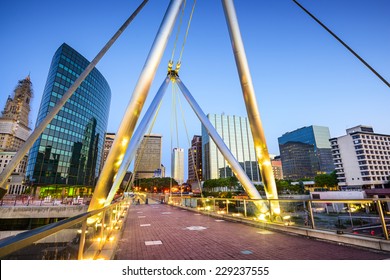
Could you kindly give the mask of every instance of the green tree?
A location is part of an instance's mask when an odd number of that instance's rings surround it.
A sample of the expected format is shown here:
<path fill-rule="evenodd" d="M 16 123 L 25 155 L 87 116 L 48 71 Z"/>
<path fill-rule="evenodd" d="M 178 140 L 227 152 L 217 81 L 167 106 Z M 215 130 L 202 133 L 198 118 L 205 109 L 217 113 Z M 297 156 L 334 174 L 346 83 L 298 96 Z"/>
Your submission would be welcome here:
<path fill-rule="evenodd" d="M 321 174 L 316 176 L 314 180 L 315 182 L 315 186 L 321 188 L 329 188 L 337 186 L 338 183 L 337 178 L 336 171 L 331 172 L 333 173 L 327 174 Z"/>

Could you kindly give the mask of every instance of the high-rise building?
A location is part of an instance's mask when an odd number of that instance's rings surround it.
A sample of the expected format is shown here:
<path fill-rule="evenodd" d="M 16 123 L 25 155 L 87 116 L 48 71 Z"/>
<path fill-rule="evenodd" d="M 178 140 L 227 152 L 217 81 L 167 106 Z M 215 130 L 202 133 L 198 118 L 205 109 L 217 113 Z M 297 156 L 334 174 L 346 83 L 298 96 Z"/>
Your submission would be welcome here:
<path fill-rule="evenodd" d="M 31 129 L 29 126 L 29 120 L 30 104 L 33 94 L 30 76 L 27 76 L 24 80 L 19 80 L 12 97 L 10 95 L 6 102 L 4 109 L 0 118 L 0 173 L 1 173 L 30 135 Z M 19 163 L 9 177 L 7 183 L 7 194 L 13 194 L 18 195 L 23 194 L 26 190 L 25 177 L 26 169 L 27 155 L 19 162 Z"/>
<path fill-rule="evenodd" d="M 202 180 L 202 137 L 199 135 L 194 135 L 192 140 L 191 142 L 191 146 L 188 150 L 188 180 L 187 178 L 188 183 L 201 182 Z"/>
<path fill-rule="evenodd" d="M 135 161 L 134 165 L 135 179 L 150 178 L 154 177 L 155 171 L 161 169 L 162 147 L 162 136 L 155 134 L 148 134 L 150 135 L 145 135 L 136 153 Z"/>
<path fill-rule="evenodd" d="M 104 142 L 104 135 L 107 125 L 111 96 L 110 87 L 101 73 L 95 67 L 55 117 L 30 149 L 26 175 L 29 181 L 36 185 L 46 185 L 55 184 L 93 186 L 98 175 Z M 52 60 L 38 113 L 36 125 L 40 124 L 50 111 L 89 64 L 88 60 L 71 47 L 64 43 L 56 51 Z"/>
<path fill-rule="evenodd" d="M 380 134 L 374 133 L 373 127 L 360 125 L 346 130 L 346 135 L 330 139 L 334 163 L 336 167 L 336 172 L 338 180 L 338 184 L 341 189 L 366 189 L 383 188 L 389 183 L 390 167 L 390 135 Z"/>
<path fill-rule="evenodd" d="M 4 109 L 0 118 L 0 150 L 5 151 L 17 151 L 30 135 L 31 129 L 29 126 L 29 121 L 30 103 L 33 93 L 32 88 L 32 84 L 30 80 L 30 76 L 28 76 L 24 79 L 19 81 L 14 91 L 13 97 L 9 96 L 6 102 Z"/>
<path fill-rule="evenodd" d="M 283 171 L 283 175 L 285 179 L 296 180 L 304 178 L 313 178 L 317 175 L 323 173 L 330 173 L 334 171 L 334 167 L 329 139 L 330 139 L 329 127 L 317 126 L 311 125 L 313 126 L 303 127 L 291 132 L 288 132 L 279 137 L 278 140 Z"/>
<path fill-rule="evenodd" d="M 105 162 L 109 153 L 113 143 L 115 139 L 115 133 L 111 133 L 107 132 L 109 133 L 105 133 L 105 138 L 104 142 L 103 149 L 102 157 L 100 167 L 100 171 L 102 170 Z"/>
<path fill-rule="evenodd" d="M 278 180 L 282 180 L 283 179 L 283 175 L 282 164 L 280 156 L 271 156 L 270 154 L 271 163 L 274 176 L 274 178 Z"/>
<path fill-rule="evenodd" d="M 9 177 L 7 183 L 7 194 L 16 195 L 20 195 L 25 192 L 27 187 L 25 183 L 25 177 L 27 161 L 27 154 L 19 163 Z M 10 162 L 17 152 L 15 151 L 0 151 L 0 174 L 4 170 L 8 163 Z"/>
<path fill-rule="evenodd" d="M 184 183 L 184 149 L 180 148 L 174 148 L 172 152 L 172 178 L 175 179 L 178 184 L 181 185 Z"/>
<path fill-rule="evenodd" d="M 207 116 L 210 121 L 225 143 L 237 160 L 250 179 L 255 182 L 260 182 L 261 180 L 254 147 L 253 139 L 250 128 L 249 120 L 245 117 L 209 114 Z M 203 180 L 222 178 L 225 178 L 233 176 L 233 172 L 213 141 L 208 134 L 208 132 L 202 124 L 202 152 Z"/>

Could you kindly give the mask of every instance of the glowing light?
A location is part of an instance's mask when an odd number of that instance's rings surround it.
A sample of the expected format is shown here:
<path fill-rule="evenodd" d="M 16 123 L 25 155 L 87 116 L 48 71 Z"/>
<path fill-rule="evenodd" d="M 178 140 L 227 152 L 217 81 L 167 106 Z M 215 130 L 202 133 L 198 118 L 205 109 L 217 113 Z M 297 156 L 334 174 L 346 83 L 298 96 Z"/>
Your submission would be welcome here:
<path fill-rule="evenodd" d="M 129 140 L 127 137 L 124 137 L 121 142 L 121 144 L 124 148 L 125 147 Z"/>
<path fill-rule="evenodd" d="M 263 161 L 262 165 L 266 166 L 270 166 L 271 164 L 272 163 L 268 160 L 264 160 L 266 161 Z"/>
<path fill-rule="evenodd" d="M 102 237 L 99 237 L 95 240 L 98 242 L 104 242 L 106 239 L 106 237 L 100 238 Z"/>
<path fill-rule="evenodd" d="M 111 236 L 109 239 L 110 243 L 111 242 L 116 238 L 113 236 Z"/>
<path fill-rule="evenodd" d="M 96 222 L 97 219 L 92 217 L 87 219 L 87 224 L 90 225 Z"/>
<path fill-rule="evenodd" d="M 262 214 L 260 214 L 258 218 L 260 219 L 258 220 L 265 221 L 266 220 L 266 216 L 263 212 Z"/>
<path fill-rule="evenodd" d="M 280 208 L 274 208 L 273 210 L 274 214 L 279 215 L 281 213 Z"/>
<path fill-rule="evenodd" d="M 257 156 L 259 159 L 263 157 L 263 155 L 261 147 L 256 147 L 256 152 Z"/>
<path fill-rule="evenodd" d="M 286 220 L 290 219 L 292 217 L 290 216 L 284 216 L 283 219 Z"/>
<path fill-rule="evenodd" d="M 98 200 L 99 204 L 104 204 L 106 201 L 106 199 L 102 198 Z M 99 212 L 99 214 L 100 214 L 100 213 Z"/>
<path fill-rule="evenodd" d="M 211 206 L 206 206 L 205 209 L 206 210 L 208 211 L 211 210 Z"/>

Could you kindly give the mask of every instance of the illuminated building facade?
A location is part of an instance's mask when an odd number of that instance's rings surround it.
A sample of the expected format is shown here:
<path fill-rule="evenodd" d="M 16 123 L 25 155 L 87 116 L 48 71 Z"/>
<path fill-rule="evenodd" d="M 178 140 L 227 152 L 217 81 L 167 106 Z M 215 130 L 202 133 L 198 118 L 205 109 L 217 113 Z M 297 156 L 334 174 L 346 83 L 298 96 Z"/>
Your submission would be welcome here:
<path fill-rule="evenodd" d="M 111 90 L 106 80 L 95 67 L 85 80 L 46 128 L 30 150 L 26 176 L 31 184 L 40 185 L 58 184 L 65 185 L 74 185 L 93 186 L 98 175 L 99 170 L 108 118 L 111 96 Z M 88 65 L 89 61 L 71 47 L 64 43 L 58 48 L 53 57 L 37 118 L 36 126 L 41 122 Z"/>

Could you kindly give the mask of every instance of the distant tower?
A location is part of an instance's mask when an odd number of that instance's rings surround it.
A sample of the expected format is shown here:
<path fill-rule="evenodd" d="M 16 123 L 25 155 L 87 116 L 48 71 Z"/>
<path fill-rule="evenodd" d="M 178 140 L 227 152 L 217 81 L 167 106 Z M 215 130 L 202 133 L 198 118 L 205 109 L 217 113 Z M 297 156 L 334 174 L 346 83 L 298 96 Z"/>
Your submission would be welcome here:
<path fill-rule="evenodd" d="M 149 135 L 145 135 L 138 149 L 136 154 L 134 170 L 135 170 L 135 179 L 150 178 L 154 177 L 156 170 L 161 168 L 162 148 L 162 136 L 155 134 L 151 134 Z"/>
<path fill-rule="evenodd" d="M 29 75 L 24 79 L 19 81 L 14 91 L 13 97 L 9 96 L 6 102 L 4 109 L 0 118 L 0 174 L 14 156 L 23 143 L 24 143 L 30 134 L 31 130 L 28 126 L 29 122 L 30 102 L 33 94 L 32 85 Z M 17 166 L 7 182 L 7 193 L 20 195 L 25 192 L 27 186 L 25 184 L 24 179 L 26 171 L 27 155 L 26 155 Z"/>
<path fill-rule="evenodd" d="M 194 183 L 200 181 L 202 181 L 202 137 L 199 135 L 194 135 L 192 140 L 191 143 L 191 148 L 188 149 L 188 183 Z"/>
<path fill-rule="evenodd" d="M 113 143 L 115 139 L 115 133 L 111 133 L 107 132 L 106 134 L 105 132 L 105 138 L 104 143 L 102 156 L 100 168 L 100 172 L 102 170 L 105 162 L 109 153 Z"/>
<path fill-rule="evenodd" d="M 174 148 L 172 152 L 172 178 L 176 180 L 178 183 L 180 185 L 184 183 L 184 149 L 180 148 Z"/>
<path fill-rule="evenodd" d="M 0 150 L 7 151 L 17 151 L 30 135 L 31 129 L 29 126 L 29 121 L 30 103 L 33 93 L 32 88 L 32 84 L 30 80 L 30 76 L 28 76 L 24 79 L 19 81 L 14 91 L 13 97 L 9 96 L 6 103 L 0 119 Z"/>

